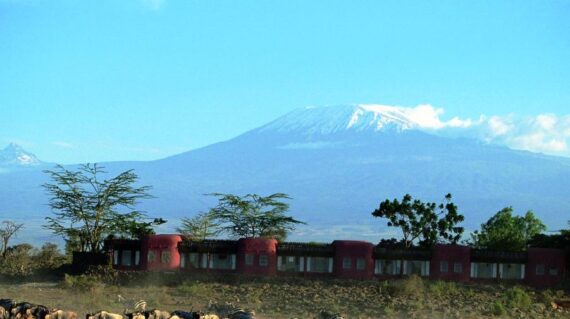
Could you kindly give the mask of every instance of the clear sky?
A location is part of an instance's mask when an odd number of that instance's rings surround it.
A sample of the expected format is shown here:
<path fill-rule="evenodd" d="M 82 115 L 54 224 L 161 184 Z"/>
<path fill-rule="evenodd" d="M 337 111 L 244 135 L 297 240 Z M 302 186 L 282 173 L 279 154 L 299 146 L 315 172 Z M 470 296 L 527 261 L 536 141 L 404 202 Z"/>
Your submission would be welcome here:
<path fill-rule="evenodd" d="M 0 148 L 9 142 L 19 143 L 43 160 L 64 163 L 156 159 L 233 137 L 299 107 L 353 103 L 378 103 L 411 107 L 426 103 L 445 110 L 442 118 L 478 118 L 481 114 L 529 116 L 548 114 L 558 117 L 570 115 L 570 1 L 376 1 L 290 0 L 286 1 L 144 0 L 50 0 L 0 0 Z"/>

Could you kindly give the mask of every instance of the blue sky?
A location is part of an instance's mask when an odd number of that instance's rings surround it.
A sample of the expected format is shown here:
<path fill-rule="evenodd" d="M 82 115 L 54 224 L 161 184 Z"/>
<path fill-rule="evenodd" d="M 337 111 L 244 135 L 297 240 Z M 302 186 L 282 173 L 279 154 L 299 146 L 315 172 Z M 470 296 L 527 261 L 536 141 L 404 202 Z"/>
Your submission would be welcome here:
<path fill-rule="evenodd" d="M 570 122 L 570 1 L 302 1 L 205 1 L 143 0 L 71 1 L 0 0 L 0 145 L 16 141 L 44 160 L 62 163 L 156 159 L 233 137 L 299 107 L 353 103 L 376 103 L 414 107 L 421 104 L 429 104 L 444 110 L 442 120 L 499 116 L 503 120 L 516 117 L 528 122 L 546 116 L 559 122 Z M 551 127 L 551 132 L 568 131 L 561 142 L 570 141 L 570 123 Z"/>

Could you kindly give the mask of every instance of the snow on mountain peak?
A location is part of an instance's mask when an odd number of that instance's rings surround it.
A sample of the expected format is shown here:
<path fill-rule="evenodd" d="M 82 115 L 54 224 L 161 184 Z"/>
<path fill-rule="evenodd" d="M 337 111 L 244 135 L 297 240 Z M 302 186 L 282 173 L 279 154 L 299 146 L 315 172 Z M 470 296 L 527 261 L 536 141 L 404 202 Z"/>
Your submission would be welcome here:
<path fill-rule="evenodd" d="M 10 165 L 29 166 L 33 166 L 41 164 L 41 162 L 34 154 L 30 153 L 25 150 L 20 146 L 14 143 L 10 143 L 10 144 L 0 151 L 0 165 Z"/>
<path fill-rule="evenodd" d="M 469 127 L 472 123 L 468 120 L 464 121 L 456 117 L 449 121 L 441 121 L 440 116 L 444 111 L 427 104 L 419 105 L 413 108 L 407 107 L 372 104 L 359 104 L 357 105 L 347 105 L 324 107 L 308 107 L 296 110 L 259 129 L 265 131 L 271 130 L 280 132 L 301 131 L 306 134 L 327 134 L 345 131 L 379 131 L 390 129 L 401 131 L 413 129 L 436 130 L 447 127 Z"/>

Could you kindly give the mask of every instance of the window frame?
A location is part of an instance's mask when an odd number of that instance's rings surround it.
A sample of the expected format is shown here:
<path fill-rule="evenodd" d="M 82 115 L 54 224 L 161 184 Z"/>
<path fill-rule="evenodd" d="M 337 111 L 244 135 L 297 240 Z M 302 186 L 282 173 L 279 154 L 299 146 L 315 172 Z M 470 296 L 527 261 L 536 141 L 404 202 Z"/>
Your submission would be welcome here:
<path fill-rule="evenodd" d="M 440 261 L 440 269 L 439 267 L 440 273 L 448 273 L 449 271 L 449 265 L 448 261 Z"/>
<path fill-rule="evenodd" d="M 342 262 L 342 268 L 346 270 L 348 270 L 352 269 L 352 258 L 348 257 L 343 257 Z"/>
<path fill-rule="evenodd" d="M 265 254 L 260 254 L 258 258 L 258 265 L 261 267 L 268 267 L 269 265 L 269 256 Z"/>
<path fill-rule="evenodd" d="M 253 266 L 254 264 L 254 255 L 252 254 L 246 254 L 248 253 L 244 254 L 244 265 L 247 266 Z"/>

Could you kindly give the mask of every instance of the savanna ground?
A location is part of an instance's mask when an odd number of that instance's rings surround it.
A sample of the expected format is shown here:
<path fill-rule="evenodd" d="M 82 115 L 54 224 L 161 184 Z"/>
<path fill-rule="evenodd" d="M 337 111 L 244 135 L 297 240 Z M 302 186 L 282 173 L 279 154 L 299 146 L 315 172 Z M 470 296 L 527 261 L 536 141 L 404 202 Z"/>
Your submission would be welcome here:
<path fill-rule="evenodd" d="M 122 313 L 126 303 L 119 296 L 129 300 L 145 300 L 150 308 L 169 310 L 206 310 L 210 301 L 221 303 L 230 302 L 243 308 L 255 310 L 257 318 L 314 318 L 321 309 L 341 313 L 347 318 L 483 318 L 500 317 L 523 318 L 570 318 L 570 309 L 556 307 L 556 301 L 570 298 L 563 290 L 534 290 L 527 287 L 501 284 L 464 284 L 448 282 L 423 280 L 417 277 L 391 281 L 358 281 L 323 279 L 279 278 L 265 278 L 230 275 L 219 276 L 145 273 L 127 275 L 128 279 L 105 275 L 68 276 L 59 282 L 24 282 L 0 283 L 0 298 L 10 298 L 20 301 L 27 301 L 53 307 L 78 311 L 81 319 L 85 313 L 102 309 Z"/>

